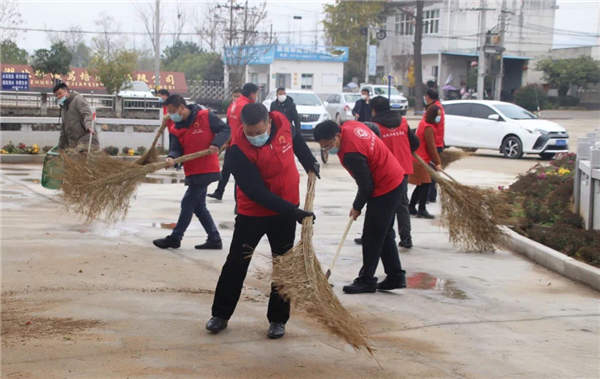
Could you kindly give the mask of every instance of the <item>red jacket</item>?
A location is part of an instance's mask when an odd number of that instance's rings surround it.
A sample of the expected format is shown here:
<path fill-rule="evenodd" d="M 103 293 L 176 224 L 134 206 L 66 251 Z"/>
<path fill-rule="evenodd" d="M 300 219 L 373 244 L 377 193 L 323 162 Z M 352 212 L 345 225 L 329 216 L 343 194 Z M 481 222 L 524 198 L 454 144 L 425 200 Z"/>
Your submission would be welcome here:
<path fill-rule="evenodd" d="M 197 112 L 196 120 L 192 122 L 188 128 L 184 128 L 178 129 L 174 127 L 171 132 L 179 141 L 183 149 L 183 154 L 186 155 L 203 150 L 208 149 L 213 141 L 215 135 L 211 130 L 208 118 L 209 110 L 201 110 Z M 211 173 L 220 173 L 219 159 L 217 154 L 210 154 L 210 155 L 185 162 L 184 167 L 185 177 L 193 175 Z"/>
<path fill-rule="evenodd" d="M 166 123 L 166 126 L 169 133 L 171 133 L 175 126 L 174 122 L 172 120 L 168 120 Z M 168 113 L 166 106 L 163 106 L 163 115 L 169 114 Z"/>
<path fill-rule="evenodd" d="M 382 140 L 366 126 L 363 123 L 355 121 L 348 121 L 343 124 L 342 128 L 341 144 L 338 156 L 343 166 L 344 156 L 348 153 L 359 153 L 365 156 L 374 181 L 374 189 L 370 197 L 376 197 L 384 195 L 398 187 L 404 179 L 404 170 L 398 161 Z"/>
<path fill-rule="evenodd" d="M 242 122 L 241 119 L 241 112 L 244 106 L 249 103 L 254 103 L 250 99 L 242 95 L 229 107 L 228 112 L 227 121 L 231 129 L 231 134 L 232 142 L 238 134 L 238 129 L 241 129 Z"/>
<path fill-rule="evenodd" d="M 242 128 L 239 128 L 231 146 L 236 145 L 242 152 L 257 168 L 269 191 L 295 205 L 300 204 L 299 189 L 300 177 L 296 166 L 292 138 L 291 126 L 286 116 L 278 112 L 270 112 L 269 114 L 276 131 L 271 136 L 270 143 L 260 147 L 253 146 L 247 139 Z M 238 214 L 254 217 L 272 216 L 278 214 L 249 199 L 238 187 L 237 192 L 237 208 Z"/>
<path fill-rule="evenodd" d="M 405 175 L 409 175 L 413 173 L 412 155 L 408 135 L 408 125 L 406 118 L 402 117 L 402 121 L 399 127 L 395 128 L 388 128 L 380 124 L 375 123 L 379 126 L 382 140 L 400 164 L 404 171 Z"/>
<path fill-rule="evenodd" d="M 445 112 L 443 107 L 440 101 L 436 100 L 433 104 L 438 106 L 440 108 L 441 112 L 441 119 L 439 123 L 435 124 L 433 124 L 434 126 L 435 133 L 436 147 L 444 147 L 445 129 Z M 423 116 L 423 120 L 424 118 L 426 116 Z"/>
<path fill-rule="evenodd" d="M 417 129 L 416 134 L 420 141 L 420 146 L 416 152 L 418 156 L 422 158 L 426 163 L 431 163 L 431 156 L 430 156 L 425 137 L 425 128 L 430 127 L 435 130 L 435 124 L 427 123 L 424 119 L 421 120 Z M 416 160 L 414 157 L 413 159 L 415 162 Z"/>

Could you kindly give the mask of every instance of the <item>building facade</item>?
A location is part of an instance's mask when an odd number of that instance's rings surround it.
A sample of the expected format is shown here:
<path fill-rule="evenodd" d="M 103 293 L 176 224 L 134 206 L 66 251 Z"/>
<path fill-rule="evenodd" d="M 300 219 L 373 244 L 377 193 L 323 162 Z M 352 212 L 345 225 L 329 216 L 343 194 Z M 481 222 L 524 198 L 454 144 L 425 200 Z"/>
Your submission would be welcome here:
<path fill-rule="evenodd" d="M 472 62 L 478 61 L 478 49 L 481 42 L 480 33 L 483 12 L 481 7 L 485 5 L 485 30 L 494 33 L 500 32 L 501 14 L 505 15 L 504 73 L 502 90 L 508 92 L 530 82 L 538 82 L 542 74 L 533 70 L 535 66 L 534 61 L 539 58 L 549 56 L 552 50 L 556 0 L 503 0 L 499 1 L 461 0 L 431 0 L 426 3 L 423 16 L 422 68 L 424 81 L 435 81 L 439 87 L 450 86 L 459 88 L 467 81 Z M 414 19 L 402 11 L 413 12 L 415 1 L 395 1 L 398 8 L 390 13 L 384 26 L 388 36 L 379 43 L 377 56 L 378 78 L 392 75 L 399 84 L 407 77 L 407 72 L 412 61 L 414 34 Z"/>
<path fill-rule="evenodd" d="M 311 90 L 320 95 L 328 94 L 341 91 L 343 86 L 344 63 L 348 60 L 348 47 L 300 45 L 276 44 L 271 46 L 253 47 L 262 50 L 259 54 L 240 54 L 248 59 L 245 71 L 245 82 L 251 82 L 260 86 L 265 94 L 278 88 Z M 228 76 L 226 69 L 226 81 Z"/>

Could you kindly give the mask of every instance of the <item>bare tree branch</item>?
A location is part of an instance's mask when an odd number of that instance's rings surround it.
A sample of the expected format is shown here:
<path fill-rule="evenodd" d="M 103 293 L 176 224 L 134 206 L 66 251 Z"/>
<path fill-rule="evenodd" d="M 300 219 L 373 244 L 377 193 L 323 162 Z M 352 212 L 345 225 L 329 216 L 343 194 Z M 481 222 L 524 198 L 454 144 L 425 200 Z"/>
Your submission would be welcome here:
<path fill-rule="evenodd" d="M 15 0 L 0 0 L 0 24 L 3 28 L 0 28 L 0 41 L 10 40 L 14 40 L 18 35 L 18 31 L 14 30 L 8 30 L 4 28 L 13 28 L 18 26 L 23 23 L 22 15 L 19 11 L 18 6 L 18 2 Z"/>
<path fill-rule="evenodd" d="M 142 23 L 144 27 L 146 33 L 150 39 L 153 49 L 154 49 L 156 45 L 155 36 L 156 32 L 155 13 L 155 2 L 151 0 L 150 1 L 140 2 L 133 2 L 132 5 L 135 11 L 136 16 Z M 165 23 L 165 17 L 163 12 L 164 8 L 161 2 L 159 11 L 160 11 L 161 18 L 159 28 L 159 33 L 160 35 L 163 31 Z"/>
<path fill-rule="evenodd" d="M 176 10 L 177 16 L 173 23 L 174 27 L 175 34 L 173 36 L 173 44 L 180 40 L 181 34 L 187 22 L 187 10 L 184 3 L 180 2 L 180 0 L 176 0 Z"/>

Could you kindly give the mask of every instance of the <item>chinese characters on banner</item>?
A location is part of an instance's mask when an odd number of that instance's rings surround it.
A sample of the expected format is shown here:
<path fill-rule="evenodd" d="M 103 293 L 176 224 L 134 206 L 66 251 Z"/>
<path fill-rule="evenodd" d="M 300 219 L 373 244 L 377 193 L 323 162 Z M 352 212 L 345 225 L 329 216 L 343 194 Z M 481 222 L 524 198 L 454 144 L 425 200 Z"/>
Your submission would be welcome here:
<path fill-rule="evenodd" d="M 61 76 L 56 74 L 53 78 L 49 73 L 44 75 L 38 71 L 36 73 L 29 65 L 18 65 L 2 64 L 0 70 L 3 74 L 27 74 L 28 90 L 44 92 L 50 91 L 55 84 L 54 79 L 60 79 L 68 85 L 70 89 L 81 92 L 107 93 L 99 78 L 91 75 L 86 68 L 73 68 L 65 75 Z M 188 93 L 187 85 L 185 79 L 185 74 L 180 72 L 161 72 L 160 77 L 160 84 L 162 88 L 166 89 L 173 93 L 184 94 Z M 130 79 L 133 81 L 141 81 L 146 83 L 150 88 L 154 88 L 155 76 L 153 71 L 135 71 Z"/>

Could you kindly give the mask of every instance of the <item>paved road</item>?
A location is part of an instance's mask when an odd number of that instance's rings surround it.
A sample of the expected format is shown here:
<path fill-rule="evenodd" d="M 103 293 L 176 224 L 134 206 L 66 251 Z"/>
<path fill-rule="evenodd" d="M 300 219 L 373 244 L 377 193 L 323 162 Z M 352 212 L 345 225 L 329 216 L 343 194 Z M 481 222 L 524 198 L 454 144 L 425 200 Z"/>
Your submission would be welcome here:
<path fill-rule="evenodd" d="M 366 295 L 342 295 L 341 286 L 354 278 L 361 264 L 360 249 L 348 240 L 331 279 L 343 304 L 363 321 L 372 338 L 381 367 L 371 357 L 360 355 L 320 328 L 305 314 L 294 312 L 285 338 L 275 341 L 266 339 L 266 306 L 269 284 L 256 278 L 257 267 L 268 268 L 266 240 L 257 249 L 238 308 L 227 331 L 217 336 L 208 334 L 203 327 L 209 317 L 214 288 L 227 251 L 199 252 L 192 247 L 206 237 L 195 220 L 179 250 L 166 251 L 153 248 L 150 240 L 165 236 L 178 215 L 179 201 L 185 189 L 182 184 L 142 184 L 125 223 L 113 227 L 85 226 L 58 203 L 57 193 L 42 189 L 39 184 L 40 166 L 2 165 L 2 349 L 2 378 L 420 378 L 596 378 L 600 371 L 600 294 L 507 251 L 470 255 L 447 243 L 447 234 L 433 221 L 413 220 L 415 248 L 400 254 L 409 276 L 408 290 Z M 355 189 L 351 179 L 335 159 L 324 168 L 317 186 L 314 246 L 325 266 L 330 262 L 344 226 Z M 501 170 L 497 166 L 515 163 L 501 159 L 481 157 L 498 171 L 492 173 L 475 169 L 452 168 L 452 174 L 465 181 L 490 186 L 510 183 L 512 168 Z M 223 201 L 209 204 L 227 246 L 230 242 L 234 220 L 231 184 Z M 350 237 L 359 235 L 362 219 L 353 226 Z M 433 214 L 439 213 L 437 206 L 430 206 Z"/>

